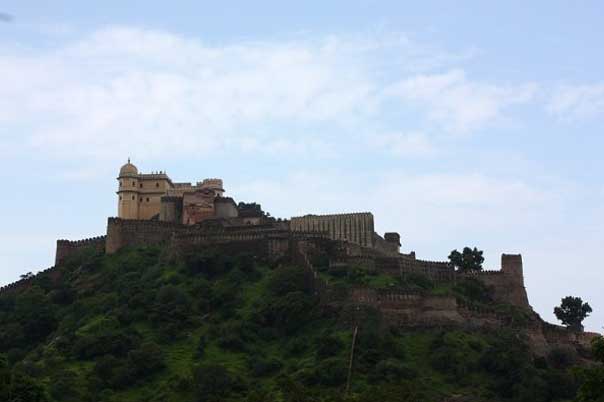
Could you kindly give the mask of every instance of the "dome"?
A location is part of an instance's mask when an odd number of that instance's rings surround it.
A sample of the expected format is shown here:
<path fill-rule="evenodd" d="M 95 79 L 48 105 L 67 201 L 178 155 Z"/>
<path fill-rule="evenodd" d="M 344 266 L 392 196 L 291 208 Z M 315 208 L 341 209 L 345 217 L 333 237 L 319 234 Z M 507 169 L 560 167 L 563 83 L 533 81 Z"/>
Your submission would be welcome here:
<path fill-rule="evenodd" d="M 128 159 L 128 163 L 127 163 L 120 168 L 120 176 L 131 175 L 136 175 L 138 174 L 138 170 L 135 165 L 134 165 L 130 163 L 130 159 Z"/>

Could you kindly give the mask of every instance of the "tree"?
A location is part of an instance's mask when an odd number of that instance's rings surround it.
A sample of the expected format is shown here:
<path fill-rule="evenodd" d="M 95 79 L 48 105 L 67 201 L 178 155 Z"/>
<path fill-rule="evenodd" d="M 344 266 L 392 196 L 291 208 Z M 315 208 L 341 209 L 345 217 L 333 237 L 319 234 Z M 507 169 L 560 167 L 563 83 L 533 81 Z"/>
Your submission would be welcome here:
<path fill-rule="evenodd" d="M 224 400 L 224 397 L 229 394 L 233 386 L 234 379 L 226 368 L 218 364 L 203 364 L 193 369 L 193 377 L 198 401 L 202 402 L 209 401 L 217 401 Z"/>
<path fill-rule="evenodd" d="M 470 247 L 465 247 L 461 253 L 456 249 L 451 252 L 448 258 L 453 266 L 460 272 L 479 271 L 483 269 L 482 265 L 484 261 L 483 252 L 482 250 L 478 250 L 475 246 L 472 250 Z"/>
<path fill-rule="evenodd" d="M 554 308 L 554 313 L 558 319 L 562 322 L 562 324 L 573 330 L 582 331 L 583 329 L 582 321 L 592 312 L 592 309 L 588 303 L 584 303 L 580 297 L 567 296 L 561 300 L 561 305 Z"/>
<path fill-rule="evenodd" d="M 579 389 L 576 400 L 579 402 L 601 402 L 604 398 L 601 396 L 604 395 L 604 367 L 600 365 L 596 365 L 590 368 L 587 368 L 579 372 L 581 381 L 582 383 Z M 604 364 L 604 338 L 600 336 L 596 338 L 592 341 L 592 352 L 595 359 Z"/>
<path fill-rule="evenodd" d="M 598 337 L 592 340 L 592 352 L 595 358 L 599 361 L 603 363 L 604 363 L 604 337 L 600 336 L 598 336 Z"/>

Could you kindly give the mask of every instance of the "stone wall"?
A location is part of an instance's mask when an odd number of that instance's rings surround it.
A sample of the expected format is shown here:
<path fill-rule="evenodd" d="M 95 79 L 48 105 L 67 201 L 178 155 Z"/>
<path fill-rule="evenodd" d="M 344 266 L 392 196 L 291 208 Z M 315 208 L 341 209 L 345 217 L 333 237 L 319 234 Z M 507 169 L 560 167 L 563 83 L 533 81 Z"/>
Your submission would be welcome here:
<path fill-rule="evenodd" d="M 7 292 L 23 289 L 29 287 L 34 277 L 33 275 L 32 277 L 24 278 L 4 286 L 0 286 L 0 294 Z M 58 272 L 54 266 L 38 272 L 35 276 L 42 275 L 49 275 L 53 277 L 57 275 L 52 275 Z"/>
<path fill-rule="evenodd" d="M 454 281 L 456 277 L 456 273 L 453 266 L 447 262 L 431 261 L 419 260 L 415 258 L 415 254 L 400 254 L 396 257 L 392 257 L 376 256 L 372 258 L 375 260 L 375 266 L 378 271 L 403 278 L 408 275 L 417 274 L 423 275 L 435 282 L 439 282 Z"/>
<path fill-rule="evenodd" d="M 372 213 L 352 213 L 348 214 L 324 215 L 309 215 L 291 218 L 290 223 L 290 227 L 293 232 L 322 232 L 327 233 L 330 238 L 334 240 L 341 240 L 351 242 L 366 247 L 373 247 L 374 225 L 374 219 Z"/>
<path fill-rule="evenodd" d="M 75 241 L 64 240 L 64 239 L 57 240 L 55 260 L 55 265 L 59 265 L 68 257 L 86 248 L 93 248 L 99 252 L 104 252 L 106 245 L 106 236 L 99 236 L 97 237 Z"/>
<path fill-rule="evenodd" d="M 522 259 L 521 255 L 513 255 L 503 254 L 501 258 L 501 271 L 482 271 L 459 274 L 464 277 L 473 277 L 479 280 L 492 289 L 495 301 L 512 305 L 524 308 L 530 308 L 527 293 L 524 284 Z"/>
<path fill-rule="evenodd" d="M 237 205 L 232 198 L 228 197 L 218 197 L 214 199 L 215 218 L 222 218 L 226 219 L 238 217 L 238 212 Z"/>
<path fill-rule="evenodd" d="M 177 223 L 143 220 L 126 220 L 118 218 L 108 218 L 106 245 L 105 250 L 107 254 L 113 254 L 121 248 L 127 246 L 143 246 L 160 244 L 169 242 L 176 231 L 184 229 L 185 226 Z"/>
<path fill-rule="evenodd" d="M 159 220 L 164 222 L 179 223 L 182 221 L 182 215 L 183 201 L 182 197 L 169 196 L 165 196 L 161 198 L 160 213 Z"/>

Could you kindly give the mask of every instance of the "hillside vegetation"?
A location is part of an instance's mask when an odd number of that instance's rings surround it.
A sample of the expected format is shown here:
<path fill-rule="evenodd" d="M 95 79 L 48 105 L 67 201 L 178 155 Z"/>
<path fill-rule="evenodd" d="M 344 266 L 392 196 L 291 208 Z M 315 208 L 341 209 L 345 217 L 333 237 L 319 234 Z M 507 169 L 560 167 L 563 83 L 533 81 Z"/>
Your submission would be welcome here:
<path fill-rule="evenodd" d="M 61 279 L 53 280 L 50 274 L 37 275 L 27 287 L 0 294 L 0 401 L 96 401 L 100 402 L 157 401 L 282 401 L 295 402 L 318 401 L 548 401 L 573 399 L 579 386 L 580 373 L 573 368 L 573 358 L 562 350 L 540 359 L 532 358 L 523 339 L 511 332 L 479 333 L 457 331 L 382 329 L 378 312 L 368 310 L 356 338 L 349 394 L 346 390 L 353 333 L 337 308 L 321 306 L 307 287 L 303 271 L 300 267 L 269 264 L 250 255 L 227 256 L 214 249 L 173 257 L 168 250 L 151 247 L 123 250 L 113 256 L 98 255 L 91 251 L 71 258 L 58 268 Z M 471 284 L 452 289 L 460 295 L 485 304 L 484 293 Z M 368 278 L 375 284 L 388 283 L 387 278 Z M 423 280 L 413 282 L 419 287 Z"/>

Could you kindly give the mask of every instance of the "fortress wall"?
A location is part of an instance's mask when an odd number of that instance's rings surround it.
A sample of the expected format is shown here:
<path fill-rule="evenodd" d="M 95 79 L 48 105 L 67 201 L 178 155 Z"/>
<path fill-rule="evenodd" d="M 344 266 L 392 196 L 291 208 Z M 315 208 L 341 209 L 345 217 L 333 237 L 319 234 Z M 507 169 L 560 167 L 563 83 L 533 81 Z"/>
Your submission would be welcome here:
<path fill-rule="evenodd" d="M 55 261 L 55 265 L 59 265 L 68 257 L 86 248 L 93 248 L 97 251 L 104 252 L 106 244 L 106 236 L 99 236 L 97 237 L 75 241 L 71 241 L 62 239 L 57 241 Z"/>
<path fill-rule="evenodd" d="M 107 254 L 112 254 L 116 252 L 121 248 L 127 246 L 144 246 L 164 243 L 170 241 L 174 232 L 184 227 L 183 225 L 169 222 L 142 220 L 126 220 L 118 218 L 108 218 L 106 245 L 105 250 Z"/>
<path fill-rule="evenodd" d="M 417 309 L 448 310 L 455 311 L 457 308 L 456 298 L 449 296 L 440 296 L 426 295 L 416 291 L 398 290 L 374 289 L 363 287 L 357 287 L 350 290 L 350 300 L 355 303 L 371 305 L 375 307 L 391 309 Z"/>
<path fill-rule="evenodd" d="M 397 258 L 399 265 L 401 275 L 416 274 L 426 275 L 431 280 L 436 282 L 451 281 L 455 281 L 456 273 L 453 266 L 447 262 L 419 260 L 415 258 L 415 254 L 411 253 L 412 254 L 402 254 Z"/>
<path fill-rule="evenodd" d="M 295 232 L 323 232 L 328 233 L 329 237 L 334 240 L 345 240 L 366 247 L 373 247 L 374 226 L 373 215 L 370 213 L 351 213 L 349 214 L 323 215 L 308 215 L 300 217 L 295 217 L 291 219 L 290 224 L 291 230 Z"/>
<path fill-rule="evenodd" d="M 182 219 L 182 198 L 167 196 L 161 197 L 160 214 L 159 220 L 161 221 L 175 223 L 181 223 Z"/>
<path fill-rule="evenodd" d="M 591 350 L 591 341 L 599 336 L 601 334 L 589 332 L 578 332 L 570 330 L 565 327 L 544 322 L 542 324 L 542 332 L 548 344 L 553 345 L 565 345 L 572 344 L 578 346 L 587 350 Z"/>
<path fill-rule="evenodd" d="M 22 279 L 6 285 L 4 286 L 0 286 L 0 294 L 5 294 L 3 293 L 25 288 L 31 285 L 33 279 L 38 276 L 43 275 L 49 275 L 55 281 L 57 277 L 57 271 L 55 266 L 54 266 L 41 271 L 40 271 L 33 276 L 28 278 Z"/>
<path fill-rule="evenodd" d="M 385 254 L 394 255 L 398 255 L 399 253 L 400 247 L 398 243 L 394 243 L 386 240 L 377 234 L 375 232 L 373 235 L 373 243 L 375 248 Z"/>
<path fill-rule="evenodd" d="M 501 271 L 482 271 L 459 274 L 462 277 L 472 277 L 478 279 L 493 290 L 493 294 L 495 301 L 509 304 L 524 308 L 530 308 L 527 293 L 524 284 L 522 259 L 521 255 L 513 255 L 503 254 L 501 260 Z"/>
<path fill-rule="evenodd" d="M 323 238 L 321 234 L 300 232 L 294 235 L 289 230 L 269 225 L 262 226 L 245 226 L 208 228 L 204 231 L 199 229 L 187 229 L 175 233 L 172 239 L 172 245 L 176 248 L 181 249 L 219 246 L 229 250 L 230 244 L 234 245 L 232 251 L 254 252 L 254 254 L 274 260 L 278 260 L 285 257 L 292 258 L 292 251 L 293 245 L 301 241 L 319 240 Z"/>

